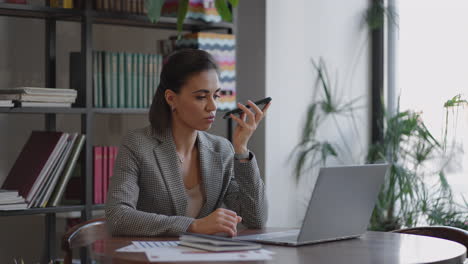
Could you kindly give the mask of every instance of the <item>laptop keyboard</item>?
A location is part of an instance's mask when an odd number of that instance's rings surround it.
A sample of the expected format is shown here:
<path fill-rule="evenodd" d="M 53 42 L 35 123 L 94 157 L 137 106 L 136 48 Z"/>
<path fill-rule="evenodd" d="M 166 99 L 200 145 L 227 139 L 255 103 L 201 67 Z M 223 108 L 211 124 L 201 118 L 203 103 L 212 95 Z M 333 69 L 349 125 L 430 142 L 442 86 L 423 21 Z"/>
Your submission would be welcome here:
<path fill-rule="evenodd" d="M 275 238 L 268 237 L 262 238 L 262 240 L 267 241 L 278 241 L 282 242 L 283 241 L 292 242 L 296 242 L 298 237 L 297 235 L 292 235 L 294 236 L 287 236 L 273 237 Z"/>
<path fill-rule="evenodd" d="M 299 230 L 291 230 L 289 231 L 268 233 L 256 235 L 238 236 L 237 238 L 242 240 L 253 239 L 258 240 L 256 239 L 263 240 L 271 240 L 276 241 L 274 240 L 279 240 L 284 241 L 282 240 L 291 241 L 297 241 L 297 238 L 299 234 Z"/>

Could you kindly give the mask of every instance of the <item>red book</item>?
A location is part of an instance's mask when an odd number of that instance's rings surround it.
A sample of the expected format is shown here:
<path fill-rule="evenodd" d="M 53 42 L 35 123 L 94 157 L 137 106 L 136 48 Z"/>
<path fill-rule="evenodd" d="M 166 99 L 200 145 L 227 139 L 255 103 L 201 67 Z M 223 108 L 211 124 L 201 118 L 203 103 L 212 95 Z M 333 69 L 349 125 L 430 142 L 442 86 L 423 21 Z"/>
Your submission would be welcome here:
<path fill-rule="evenodd" d="M 104 203 L 104 192 L 105 188 L 104 183 L 107 180 L 109 172 L 109 148 L 108 146 L 104 146 L 103 149 L 103 169 L 102 180 L 103 184 L 101 190 L 101 203 Z"/>
<path fill-rule="evenodd" d="M 52 161 L 51 157 L 59 142 L 62 136 L 63 132 L 37 131 L 33 131 L 14 164 L 2 187 L 3 189 L 14 190 L 18 190 L 18 193 L 28 201 L 34 195 L 42 177 L 43 178 Z"/>
<path fill-rule="evenodd" d="M 94 197 L 93 201 L 96 205 L 101 203 L 102 182 L 103 166 L 102 168 L 103 162 L 103 147 L 99 146 L 94 146 L 94 171 L 93 175 L 94 187 Z"/>
<path fill-rule="evenodd" d="M 111 151 L 110 166 L 110 171 L 109 176 L 107 179 L 107 187 L 105 193 L 105 197 L 107 197 L 108 190 L 110 182 L 110 178 L 113 176 L 114 172 L 115 162 L 117 155 L 118 151 L 118 147 L 116 146 L 112 146 L 111 148 L 110 146 Z"/>
<path fill-rule="evenodd" d="M 106 163 L 108 168 L 108 172 L 104 179 L 103 180 L 103 203 L 106 203 L 107 194 L 109 179 L 113 171 L 112 158 L 113 160 L 113 147 L 111 146 L 107 146 L 107 161 Z"/>

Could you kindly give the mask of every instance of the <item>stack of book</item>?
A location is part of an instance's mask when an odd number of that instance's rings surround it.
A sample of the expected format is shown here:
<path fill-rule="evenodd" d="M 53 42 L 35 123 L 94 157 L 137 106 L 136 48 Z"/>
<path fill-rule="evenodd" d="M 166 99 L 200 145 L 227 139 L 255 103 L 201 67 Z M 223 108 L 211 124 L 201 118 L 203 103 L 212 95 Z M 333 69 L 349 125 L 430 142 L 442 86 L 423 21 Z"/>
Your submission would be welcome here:
<path fill-rule="evenodd" d="M 17 107 L 71 107 L 71 104 L 75 102 L 77 95 L 77 91 L 72 89 L 45 88 L 31 87 L 18 87 L 16 88 L 4 89 L 0 89 L 0 100 L 10 100 L 14 102 Z"/>
<path fill-rule="evenodd" d="M 94 172 L 93 176 L 94 188 L 94 204 L 102 204 L 106 203 L 107 192 L 108 192 L 109 181 L 113 174 L 113 170 L 118 150 L 118 146 L 94 146 L 93 150 L 94 154 Z"/>
<path fill-rule="evenodd" d="M 72 134 L 60 132 L 44 131 L 33 131 L 31 135 L 26 143 L 3 184 L 2 189 L 18 191 L 19 195 L 25 198 L 27 204 L 27 208 L 36 207 L 57 206 L 63 194 L 68 181 L 77 162 L 79 155 L 84 144 L 85 136 L 76 133 Z"/>
<path fill-rule="evenodd" d="M 6 190 L 0 189 L 0 210 L 15 210 L 26 209 L 27 205 L 23 197 L 19 195 L 20 194 L 16 191 Z"/>

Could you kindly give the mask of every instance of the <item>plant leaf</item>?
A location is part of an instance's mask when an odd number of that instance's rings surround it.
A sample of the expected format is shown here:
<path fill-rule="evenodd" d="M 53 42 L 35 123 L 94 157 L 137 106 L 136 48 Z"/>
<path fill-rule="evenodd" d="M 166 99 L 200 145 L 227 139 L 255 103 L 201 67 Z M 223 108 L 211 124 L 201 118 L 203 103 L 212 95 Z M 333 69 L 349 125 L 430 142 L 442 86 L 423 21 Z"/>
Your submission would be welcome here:
<path fill-rule="evenodd" d="M 183 24 L 188 11 L 189 1 L 190 0 L 179 0 L 178 12 L 177 19 L 177 31 L 179 32 L 179 36 L 182 31 L 183 27 Z"/>
<path fill-rule="evenodd" d="M 232 22 L 232 16 L 231 12 L 228 7 L 226 0 L 215 0 L 215 6 L 218 12 L 224 21 L 231 22 Z"/>
<path fill-rule="evenodd" d="M 239 2 L 239 0 L 229 0 L 229 2 L 233 8 L 237 7 Z"/>
<path fill-rule="evenodd" d="M 149 19 L 152 23 L 157 23 L 160 17 L 161 13 L 162 6 L 164 5 L 165 0 L 145 0 L 144 3 L 147 10 L 147 15 Z"/>
<path fill-rule="evenodd" d="M 371 5 L 368 9 L 366 13 L 366 21 L 370 29 L 373 30 L 382 28 L 384 24 L 384 16 L 386 13 L 386 9 L 382 1 L 372 1 Z"/>
<path fill-rule="evenodd" d="M 296 164 L 295 170 L 296 174 L 296 180 L 298 181 L 302 172 L 303 167 L 304 167 L 307 156 L 312 153 L 315 149 L 320 148 L 320 143 L 314 143 L 313 145 L 308 148 L 304 150 L 300 151 Z"/>
<path fill-rule="evenodd" d="M 327 160 L 328 156 L 332 156 L 337 157 L 337 153 L 334 147 L 328 142 L 324 142 L 321 149 L 322 153 L 322 158 L 325 162 Z"/>

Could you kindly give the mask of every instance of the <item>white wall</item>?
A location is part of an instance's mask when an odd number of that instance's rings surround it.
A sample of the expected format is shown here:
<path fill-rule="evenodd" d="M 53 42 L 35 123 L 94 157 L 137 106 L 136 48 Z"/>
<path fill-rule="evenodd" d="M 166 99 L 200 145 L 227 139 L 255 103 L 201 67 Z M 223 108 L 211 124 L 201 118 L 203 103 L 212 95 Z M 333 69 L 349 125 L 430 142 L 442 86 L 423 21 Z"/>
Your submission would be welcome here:
<path fill-rule="evenodd" d="M 304 213 L 305 202 L 309 196 L 314 183 L 315 174 L 302 181 L 296 186 L 293 173 L 293 162 L 288 161 L 289 156 L 300 137 L 306 109 L 312 98 L 315 76 L 310 59 L 318 60 L 321 56 L 326 62 L 333 82 L 338 81 L 338 97 L 347 100 L 358 96 L 362 97 L 361 105 L 366 106 L 370 87 L 368 34 L 363 23 L 363 16 L 369 1 L 365 0 L 340 1 L 336 0 L 322 1 L 312 1 L 300 0 L 290 1 L 268 0 L 266 6 L 266 95 L 273 97 L 273 104 L 266 122 L 265 164 L 266 168 L 266 180 L 270 205 L 268 226 L 298 226 Z M 340 163 L 354 163 L 362 161 L 357 154 L 363 153 L 368 140 L 368 128 L 367 111 L 365 108 L 356 114 L 359 116 L 358 134 L 353 134 L 348 126 L 340 122 L 340 127 L 348 141 L 353 154 L 347 157 Z M 331 123 L 322 131 L 321 136 L 332 139 L 338 136 L 335 126 Z M 334 73 L 339 72 L 338 78 Z"/>
<path fill-rule="evenodd" d="M 257 0 L 253 1 L 240 1 L 237 10 L 238 15 L 236 33 L 236 74 L 238 101 L 244 103 L 249 99 L 255 101 L 267 96 L 265 92 L 265 59 L 266 53 L 265 48 L 266 34 L 265 30 L 266 0 Z M 265 170 L 265 122 L 261 122 L 259 126 L 249 142 L 249 148 L 253 153 L 254 151 L 262 176 Z"/>

